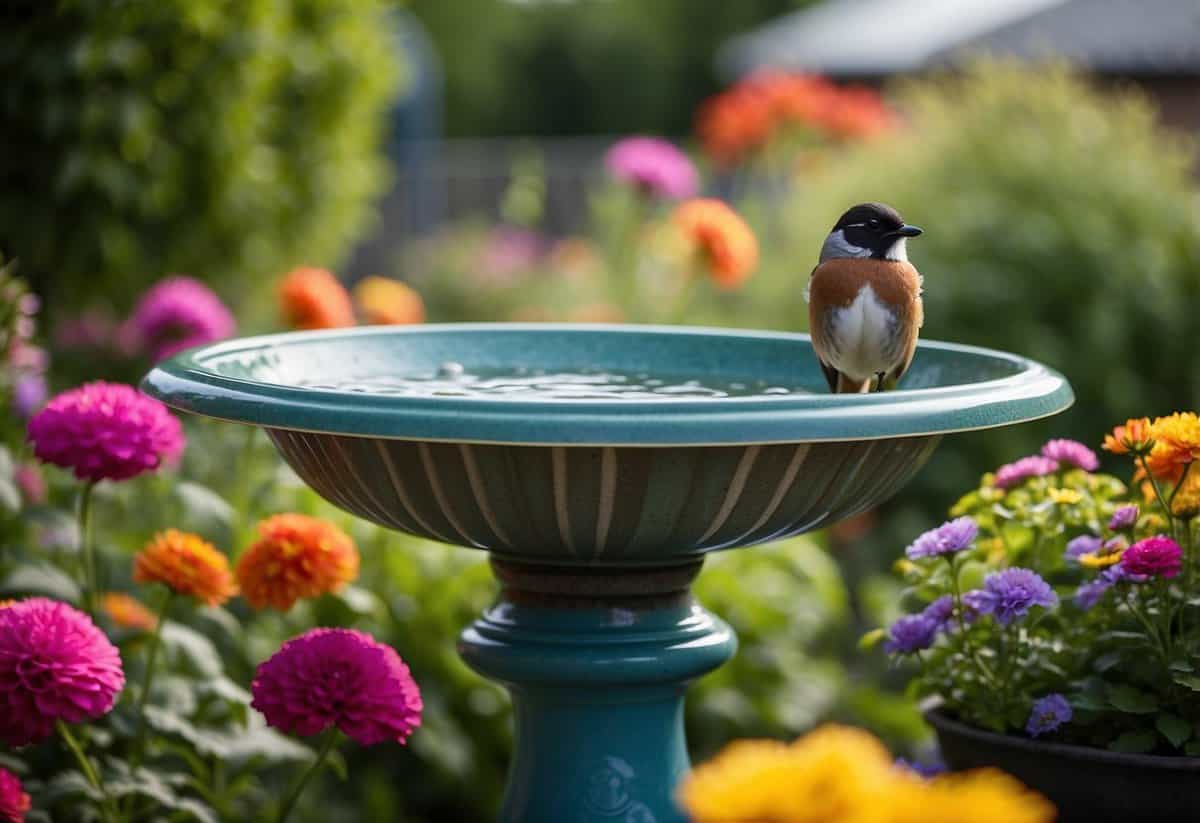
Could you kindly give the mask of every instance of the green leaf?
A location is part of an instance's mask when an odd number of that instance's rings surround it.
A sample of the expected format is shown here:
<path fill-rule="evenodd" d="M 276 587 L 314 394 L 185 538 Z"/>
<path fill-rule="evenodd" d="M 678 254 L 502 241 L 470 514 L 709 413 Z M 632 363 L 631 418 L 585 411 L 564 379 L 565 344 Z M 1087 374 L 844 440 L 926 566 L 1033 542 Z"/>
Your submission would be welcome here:
<path fill-rule="evenodd" d="M 1101 673 L 1107 672 L 1119 663 L 1122 655 L 1118 652 L 1109 652 L 1097 657 L 1093 662 L 1093 668 L 1096 672 Z"/>
<path fill-rule="evenodd" d="M 8 447 L 0 446 L 0 510 L 11 512 L 18 512 L 21 507 L 21 496 L 15 481 L 15 467 Z"/>
<path fill-rule="evenodd" d="M 1171 676 L 1174 682 L 1193 691 L 1200 692 L 1200 676 L 1193 674 L 1175 673 Z"/>
<path fill-rule="evenodd" d="M 1184 747 L 1184 753 L 1189 756 L 1200 756 L 1200 740 L 1190 740 Z"/>
<path fill-rule="evenodd" d="M 1127 685 L 1118 685 L 1109 687 L 1108 696 L 1109 703 L 1120 711 L 1133 714 L 1151 714 L 1158 710 L 1157 700 L 1151 695 Z"/>
<path fill-rule="evenodd" d="M 1179 748 L 1193 735 L 1194 730 L 1191 724 L 1182 718 L 1169 712 L 1164 712 L 1157 715 L 1155 726 L 1174 747 Z"/>
<path fill-rule="evenodd" d="M 102 800 L 102 795 L 90 783 L 80 771 L 71 770 L 57 774 L 47 783 L 43 795 L 47 805 L 53 805 L 60 800 L 81 795 L 95 801 Z"/>
<path fill-rule="evenodd" d="M 43 563 L 22 565 L 15 568 L 0 584 L 0 594 L 17 595 L 42 595 L 69 603 L 78 603 L 81 598 L 81 591 L 74 580 L 55 566 Z"/>
<path fill-rule="evenodd" d="M 858 645 L 859 650 L 869 650 L 874 648 L 880 644 L 887 635 L 887 630 L 878 628 L 865 633 L 859 640 Z"/>
<path fill-rule="evenodd" d="M 223 674 L 223 667 L 220 656 L 214 644 L 202 634 L 182 624 L 169 621 L 163 624 L 161 635 L 164 646 L 178 657 L 185 658 L 200 676 L 215 677 Z"/>
<path fill-rule="evenodd" d="M 957 578 L 960 591 L 966 592 L 980 587 L 989 570 L 988 566 L 983 563 L 976 561 L 970 561 L 963 564 L 959 570 Z"/>
<path fill-rule="evenodd" d="M 1116 752 L 1137 754 L 1151 752 L 1157 744 L 1157 737 L 1153 732 L 1145 731 L 1130 731 L 1122 734 L 1108 745 L 1108 749 Z"/>
<path fill-rule="evenodd" d="M 181 481 L 174 486 L 174 493 L 181 503 L 185 514 L 184 527 L 192 531 L 212 536 L 216 532 L 228 533 L 234 518 L 234 510 L 226 500 L 210 488 L 193 482 Z"/>

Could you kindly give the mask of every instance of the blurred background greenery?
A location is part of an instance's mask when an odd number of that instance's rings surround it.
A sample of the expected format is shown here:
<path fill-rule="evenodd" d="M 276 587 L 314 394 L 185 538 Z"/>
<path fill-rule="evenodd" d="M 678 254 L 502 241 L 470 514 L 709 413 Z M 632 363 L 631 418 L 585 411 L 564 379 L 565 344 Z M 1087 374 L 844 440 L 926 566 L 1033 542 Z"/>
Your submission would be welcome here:
<path fill-rule="evenodd" d="M 1029 452 L 1050 433 L 1097 444 L 1102 432 L 1125 417 L 1200 407 L 1193 354 L 1200 329 L 1200 205 L 1191 127 L 1200 115 L 1200 33 L 1169 66 L 1111 62 L 1073 47 L 1080 1 L 1049 3 L 1044 15 L 995 0 L 997 39 L 960 60 L 853 64 L 853 49 L 814 65 L 788 43 L 834 30 L 853 4 L 762 0 L 410 0 L 64 1 L 6 7 L 0 38 L 0 249 L 45 299 L 55 388 L 99 377 L 134 379 L 148 365 L 112 342 L 120 319 L 147 285 L 175 271 L 203 278 L 231 303 L 246 333 L 281 326 L 270 290 L 286 270 L 305 263 L 406 280 L 422 293 L 430 321 L 539 319 L 616 320 L 641 317 L 643 307 L 614 298 L 606 273 L 630 241 L 655 266 L 667 207 L 638 211 L 638 233 L 626 232 L 639 199 L 603 174 L 602 152 L 623 133 L 666 134 L 690 151 L 703 173 L 705 193 L 728 198 L 756 230 L 763 254 L 758 272 L 736 292 L 701 287 L 683 319 L 690 323 L 804 330 L 803 288 L 823 236 L 846 205 L 871 198 L 890 202 L 927 231 L 910 249 L 926 280 L 927 337 L 999 347 L 1042 360 L 1067 373 L 1079 397 L 1075 409 L 1046 423 L 958 437 L 886 509 L 824 535 L 710 559 L 697 595 L 736 626 L 743 643 L 736 661 L 699 683 L 689 705 L 690 739 L 701 757 L 734 736 L 792 736 L 828 717 L 868 724 L 898 746 L 919 746 L 924 732 L 913 708 L 898 691 L 904 679 L 855 647 L 857 634 L 896 615 L 896 589 L 884 572 L 908 539 L 934 522 L 985 470 Z M 307 819 L 484 820 L 495 806 L 511 741 L 506 696 L 468 672 L 453 653 L 453 639 L 494 593 L 481 556 L 388 534 L 343 518 L 363 549 L 365 588 L 291 615 L 261 637 L 259 657 L 304 625 L 355 621 L 392 643 L 411 664 L 427 695 L 427 726 L 408 749 L 353 754 L 354 796 L 330 779 Z M 145 521 L 126 533 L 128 553 L 159 524 L 195 528 L 236 554 L 250 513 L 295 509 L 341 517 L 283 472 L 267 444 L 222 427 L 196 426 L 184 486 L 166 478 L 132 483 L 104 503 L 112 522 Z M 714 163 L 694 134 L 696 108 L 743 73 L 766 68 L 824 72 L 880 90 L 897 115 L 894 127 L 870 140 L 768 140 L 733 166 Z M 1137 22 L 1105 17 L 1117 4 L 1099 3 L 1088 14 L 1106 52 L 1140 55 Z M 1022 26 L 1073 61 L 1033 61 L 1013 38 Z M 229 489 L 228 467 L 239 460 L 249 478 Z M 243 681 L 255 660 L 232 660 L 225 667 Z M 34 523 L 19 539 L 38 540 L 48 527 Z M 1197 35 L 1194 14 L 1173 28 Z M 212 522 L 178 523 L 198 510 Z"/>

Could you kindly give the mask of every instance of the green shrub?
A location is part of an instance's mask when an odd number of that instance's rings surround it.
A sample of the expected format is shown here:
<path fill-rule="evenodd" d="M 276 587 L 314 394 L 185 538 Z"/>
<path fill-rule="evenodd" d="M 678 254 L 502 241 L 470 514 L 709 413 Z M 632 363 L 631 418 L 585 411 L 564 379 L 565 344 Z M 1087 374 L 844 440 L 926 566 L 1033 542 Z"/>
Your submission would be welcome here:
<path fill-rule="evenodd" d="M 895 96 L 909 118 L 909 127 L 894 138 L 871 143 L 826 165 L 823 174 L 802 181 L 783 221 L 789 232 L 785 247 L 765 253 L 791 258 L 790 271 L 768 267 L 750 289 L 759 313 L 747 313 L 745 322 L 798 327 L 806 315 L 801 291 L 822 236 L 847 204 L 872 199 L 890 202 L 927 233 L 911 244 L 911 257 L 925 277 L 926 337 L 996 347 L 1036 358 L 1064 372 L 1077 392 L 1073 410 L 1046 423 L 949 439 L 906 497 L 944 509 L 959 489 L 973 485 L 980 473 L 1035 448 L 1050 433 L 1066 434 L 1098 446 L 1101 433 L 1127 417 L 1159 414 L 1200 405 L 1200 386 L 1192 370 L 1200 306 L 1200 212 L 1189 144 L 1159 128 L 1150 105 L 1132 93 L 1101 93 L 1063 67 L 1027 68 L 983 61 L 960 75 L 908 83 Z"/>
<path fill-rule="evenodd" d="M 297 263 L 333 263 L 369 218 L 369 201 L 387 180 L 380 147 L 385 112 L 400 73 L 382 3 L 375 0 L 136 0 L 116 4 L 100 0 L 21 4 L 28 11 L 8 13 L 0 30 L 0 128 L 5 148 L 0 154 L 0 248 L 16 259 L 52 307 L 102 296 L 125 307 L 147 283 L 173 271 L 188 272 L 219 283 L 229 299 L 247 293 L 255 283 Z"/>

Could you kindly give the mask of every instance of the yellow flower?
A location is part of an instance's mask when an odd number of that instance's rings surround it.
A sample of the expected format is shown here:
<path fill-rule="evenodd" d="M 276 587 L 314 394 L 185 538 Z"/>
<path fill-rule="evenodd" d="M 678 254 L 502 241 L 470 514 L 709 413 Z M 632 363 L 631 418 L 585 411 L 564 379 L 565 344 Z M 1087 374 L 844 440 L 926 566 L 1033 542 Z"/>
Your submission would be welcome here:
<path fill-rule="evenodd" d="M 1104 568 L 1115 564 L 1120 561 L 1123 551 L 1100 552 L 1086 553 L 1078 556 L 1078 562 L 1083 566 L 1090 568 Z"/>
<path fill-rule="evenodd" d="M 1175 483 L 1180 482 L 1185 466 L 1200 459 L 1200 418 L 1193 412 L 1177 412 L 1169 416 L 1158 418 L 1152 423 L 1151 430 L 1155 442 L 1147 458 L 1148 469 L 1155 477 Z"/>
<path fill-rule="evenodd" d="M 906 558 L 899 558 L 894 564 L 894 570 L 898 573 L 904 575 L 911 573 L 920 571 L 920 567 Z"/>
<path fill-rule="evenodd" d="M 985 769 L 958 774 L 944 775 L 927 782 L 913 779 L 898 784 L 888 798 L 889 814 L 886 823 L 1051 823 L 1056 817 L 1055 808 L 1048 800 L 1028 789 L 1015 779 L 997 770 Z"/>
<path fill-rule="evenodd" d="M 776 741 L 752 740 L 735 742 L 709 762 L 698 767 L 681 784 L 677 797 L 693 823 L 883 823 L 887 822 L 886 794 L 900 777 L 884 747 L 871 735 L 855 728 L 825 726 L 789 745 Z"/>
<path fill-rule="evenodd" d="M 135 558 L 134 581 L 139 582 L 162 582 L 177 593 L 191 596 L 209 606 L 220 606 L 237 592 L 226 557 L 205 540 L 194 534 L 170 529 L 156 535 Z"/>
<path fill-rule="evenodd" d="M 139 601 L 128 594 L 117 592 L 107 592 L 101 600 L 101 607 L 115 625 L 124 628 L 139 629 L 145 631 L 153 631 L 158 621 L 154 614 L 150 611 Z"/>
<path fill-rule="evenodd" d="M 1007 550 L 1002 538 L 996 537 L 989 540 L 981 541 L 981 545 L 984 549 L 986 553 L 986 558 L 988 563 L 994 565 L 1001 563 L 1007 556 Z"/>
<path fill-rule="evenodd" d="M 1081 493 L 1073 489 L 1057 488 L 1052 488 L 1048 490 L 1048 495 L 1052 502 L 1061 505 L 1075 505 L 1082 501 L 1083 497 Z"/>
<path fill-rule="evenodd" d="M 1200 514 L 1200 467 L 1193 466 L 1186 474 L 1180 487 L 1174 492 L 1174 496 L 1171 500 L 1171 512 L 1174 516 L 1184 519 L 1190 519 Z"/>

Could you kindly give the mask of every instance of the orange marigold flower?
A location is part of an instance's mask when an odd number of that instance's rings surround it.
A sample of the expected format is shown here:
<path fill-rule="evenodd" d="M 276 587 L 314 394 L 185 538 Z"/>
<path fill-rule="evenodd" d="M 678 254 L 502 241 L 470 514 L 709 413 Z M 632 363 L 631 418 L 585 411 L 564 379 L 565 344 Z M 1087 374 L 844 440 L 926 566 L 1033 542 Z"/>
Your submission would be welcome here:
<path fill-rule="evenodd" d="M 301 514 L 289 513 L 276 515 L 259 523 L 258 530 L 260 537 L 239 559 L 235 570 L 245 598 L 255 608 L 271 607 L 281 611 L 289 610 L 298 599 L 316 597 L 324 593 L 336 591 L 358 576 L 360 558 L 352 539 L 346 533 L 330 522 Z"/>
<path fill-rule="evenodd" d="M 14 604 L 17 602 L 15 599 L 0 599 L 0 609 L 5 608 Z"/>
<path fill-rule="evenodd" d="M 703 198 L 686 201 L 675 210 L 672 220 L 719 287 L 729 289 L 737 287 L 747 279 L 758 265 L 758 245 L 754 234 L 741 217 L 720 200 Z"/>
<path fill-rule="evenodd" d="M 369 324 L 419 324 L 425 320 L 425 306 L 420 294 L 407 285 L 397 280 L 379 276 L 370 276 L 361 280 L 354 288 L 354 299 Z"/>
<path fill-rule="evenodd" d="M 1200 419 L 1194 412 L 1177 412 L 1169 416 L 1157 418 L 1150 428 L 1154 443 L 1147 456 L 1147 466 L 1154 477 L 1174 483 L 1179 482 L 1187 465 L 1200 459 Z"/>
<path fill-rule="evenodd" d="M 149 632 L 154 630 L 157 625 L 158 621 L 154 614 L 139 601 L 128 594 L 117 592 L 109 592 L 103 595 L 101 602 L 102 608 L 115 625 L 123 628 L 138 629 Z"/>
<path fill-rule="evenodd" d="M 1170 503 L 1172 515 L 1184 519 L 1190 519 L 1200 515 L 1200 467 L 1192 467 L 1185 475 L 1179 488 L 1175 491 Z"/>
<path fill-rule="evenodd" d="M 349 294 L 333 274 L 327 270 L 313 267 L 300 267 L 289 272 L 280 283 L 279 292 L 282 311 L 286 319 L 292 326 L 302 329 L 314 329 L 352 326 L 356 322 Z"/>
<path fill-rule="evenodd" d="M 712 97 L 701 104 L 696 116 L 696 131 L 707 153 L 718 164 L 726 167 L 733 166 L 745 156 L 766 144 L 774 132 L 776 123 L 769 95 L 763 94 L 761 88 L 745 82 Z"/>
<path fill-rule="evenodd" d="M 1129 453 L 1140 454 L 1149 450 L 1153 445 L 1150 420 L 1144 417 L 1127 420 L 1125 424 L 1114 427 L 1113 431 L 1105 436 L 1102 448 L 1114 454 L 1125 454 Z"/>
<path fill-rule="evenodd" d="M 170 529 L 156 535 L 135 558 L 134 579 L 138 583 L 161 582 L 177 593 L 190 596 L 209 606 L 221 605 L 237 592 L 226 556 L 197 535 Z"/>

